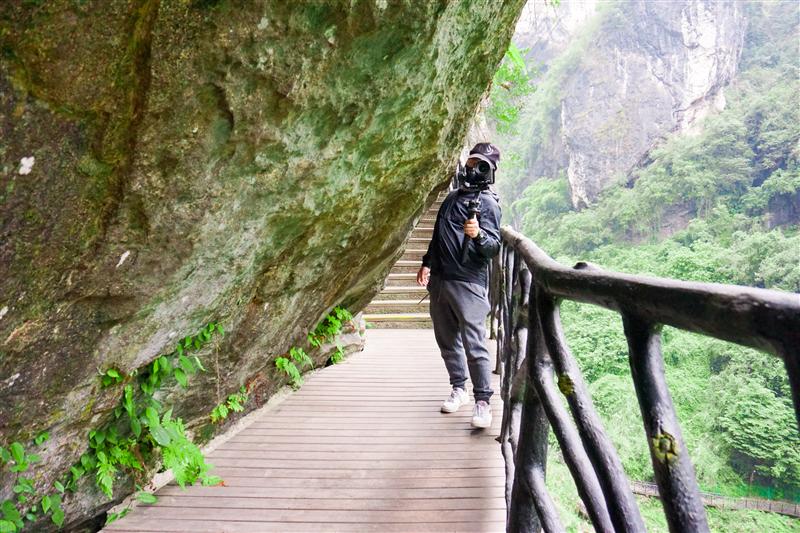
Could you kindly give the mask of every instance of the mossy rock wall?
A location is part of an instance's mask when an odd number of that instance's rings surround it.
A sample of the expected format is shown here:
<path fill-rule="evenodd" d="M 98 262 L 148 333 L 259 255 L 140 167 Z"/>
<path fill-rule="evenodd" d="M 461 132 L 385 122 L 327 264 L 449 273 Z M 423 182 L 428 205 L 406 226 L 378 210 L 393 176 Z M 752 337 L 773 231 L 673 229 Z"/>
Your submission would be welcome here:
<path fill-rule="evenodd" d="M 130 373 L 212 320 L 221 323 L 228 332 L 215 351 L 202 355 L 215 370 L 193 378 L 188 391 L 170 390 L 164 397 L 195 430 L 220 398 L 256 378 L 268 393 L 284 383 L 274 369 L 274 358 L 303 343 L 307 331 L 337 303 L 358 311 L 376 293 L 415 221 L 448 179 L 468 126 L 509 41 L 524 0 L 425 1 L 143 0 L 4 0 L 0 6 L 0 425 L 2 442 L 23 441 L 46 429 L 52 436 L 34 473 L 38 487 L 47 487 L 87 449 L 87 431 L 101 423 L 118 403 L 120 390 L 101 390 L 97 370 L 115 367 Z M 68 520 L 74 523 L 100 512 L 108 502 L 88 485 L 68 503 Z M 20 160 L 33 156 L 31 172 L 25 174 Z M 0 498 L 9 495 L 11 479 L 5 477 Z"/>

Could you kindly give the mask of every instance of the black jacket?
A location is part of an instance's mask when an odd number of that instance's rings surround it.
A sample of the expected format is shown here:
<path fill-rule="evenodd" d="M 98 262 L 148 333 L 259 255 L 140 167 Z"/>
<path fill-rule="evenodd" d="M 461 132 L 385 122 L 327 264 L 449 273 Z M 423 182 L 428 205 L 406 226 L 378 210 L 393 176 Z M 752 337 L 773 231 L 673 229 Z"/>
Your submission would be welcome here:
<path fill-rule="evenodd" d="M 482 191 L 480 195 L 481 206 L 478 220 L 481 231 L 480 239 L 470 239 L 464 234 L 463 225 L 469 216 L 467 202 L 476 198 L 478 193 L 459 189 L 450 192 L 442 204 L 437 215 L 433 235 L 426 253 L 422 260 L 422 265 L 431 268 L 431 275 L 437 275 L 442 279 L 466 281 L 480 284 L 486 286 L 488 279 L 488 263 L 500 250 L 500 231 L 501 212 L 498 195 L 488 190 Z M 469 240 L 468 260 L 462 265 L 461 261 L 463 239 Z"/>

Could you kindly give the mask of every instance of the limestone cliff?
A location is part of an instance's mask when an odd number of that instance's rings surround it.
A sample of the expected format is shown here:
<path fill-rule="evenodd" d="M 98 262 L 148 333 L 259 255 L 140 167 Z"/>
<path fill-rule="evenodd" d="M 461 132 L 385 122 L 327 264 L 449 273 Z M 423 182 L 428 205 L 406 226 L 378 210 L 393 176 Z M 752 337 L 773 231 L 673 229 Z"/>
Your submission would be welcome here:
<path fill-rule="evenodd" d="M 530 178 L 555 177 L 563 170 L 569 180 L 573 204 L 578 208 L 591 204 L 602 190 L 616 178 L 624 177 L 661 139 L 673 132 L 692 134 L 707 114 L 725 106 L 724 89 L 736 72 L 746 26 L 744 12 L 740 3 L 711 0 L 685 0 L 670 2 L 650 2 L 643 0 L 622 0 L 614 3 L 576 2 L 565 0 L 557 9 L 540 9 L 528 14 L 528 25 L 548 31 L 533 40 L 530 32 L 518 27 L 519 45 L 531 47 L 531 62 L 547 61 L 545 72 L 539 81 L 542 90 L 533 118 L 528 120 L 530 138 L 536 139 L 528 151 L 528 165 Z"/>
<path fill-rule="evenodd" d="M 513 40 L 518 47 L 526 50 L 526 61 L 536 72 L 544 73 L 554 58 L 564 51 L 575 37 L 577 32 L 582 31 L 597 14 L 598 0 L 571 1 L 565 0 L 557 4 L 553 3 L 530 1 L 525 5 L 518 21 Z"/>
<path fill-rule="evenodd" d="M 187 392 L 175 386 L 158 396 L 198 432 L 218 399 L 247 382 L 256 383 L 265 397 L 286 381 L 274 370 L 274 358 L 304 341 L 305 335 L 329 309 L 341 302 L 355 312 L 372 298 L 433 190 L 448 181 L 469 123 L 512 34 L 523 0 L 286 2 L 282 0 L 139 0 L 35 1 L 13 0 L 0 4 L 0 313 L 0 444 L 25 440 L 46 429 L 51 436 L 34 471 L 37 487 L 47 487 L 86 450 L 88 430 L 102 422 L 119 402 L 119 388 L 101 389 L 97 370 L 134 371 L 213 320 L 228 330 L 214 352 L 200 354 L 214 370 L 195 376 Z M 66 503 L 71 524 L 100 512 L 107 503 L 88 481 Z M 10 494 L 11 476 L 3 477 L 1 500 Z"/>

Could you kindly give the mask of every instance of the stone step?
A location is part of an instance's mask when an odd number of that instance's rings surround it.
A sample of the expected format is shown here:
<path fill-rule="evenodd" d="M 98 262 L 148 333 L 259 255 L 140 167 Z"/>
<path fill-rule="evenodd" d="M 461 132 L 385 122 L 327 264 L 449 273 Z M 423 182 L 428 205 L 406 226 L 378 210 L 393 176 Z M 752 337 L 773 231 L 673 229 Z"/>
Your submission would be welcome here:
<path fill-rule="evenodd" d="M 428 294 L 428 292 L 426 288 L 415 285 L 407 285 L 405 286 L 390 286 L 384 287 L 378 295 L 373 300 L 372 302 L 390 300 L 414 300 L 418 301 Z"/>
<path fill-rule="evenodd" d="M 421 260 L 401 260 L 396 261 L 396 262 L 390 270 L 390 274 L 412 273 L 416 274 L 421 266 Z"/>
<path fill-rule="evenodd" d="M 394 328 L 397 329 L 405 329 L 432 328 L 432 323 L 428 313 L 407 313 L 405 314 L 365 314 L 364 318 L 369 327 L 380 329 Z"/>
<path fill-rule="evenodd" d="M 412 230 L 411 235 L 412 238 L 425 238 L 429 241 L 432 237 L 434 228 L 426 226 L 418 226 Z"/>
<path fill-rule="evenodd" d="M 393 266 L 384 283 L 384 288 L 366 308 L 364 317 L 370 328 L 432 328 L 432 323 L 428 312 L 429 304 L 428 299 L 429 293 L 425 288 L 416 285 L 416 275 L 421 265 L 421 258 L 427 252 L 427 248 L 433 234 L 436 217 L 444 199 L 448 195 L 445 190 L 423 215 L 417 225 L 412 231 L 407 242 L 407 248 L 401 258 Z"/>
<path fill-rule="evenodd" d="M 401 257 L 401 260 L 407 260 L 412 261 L 414 260 L 421 261 L 422 257 L 427 253 L 427 248 L 407 248 Z"/>
<path fill-rule="evenodd" d="M 417 269 L 413 272 L 391 273 L 386 277 L 385 284 L 386 287 L 393 286 L 410 286 L 416 284 L 416 279 Z"/>
<path fill-rule="evenodd" d="M 429 309 L 428 298 L 420 303 L 419 299 L 403 300 L 373 300 L 363 312 L 367 314 L 380 314 L 397 313 L 401 314 L 416 313 L 426 313 Z"/>

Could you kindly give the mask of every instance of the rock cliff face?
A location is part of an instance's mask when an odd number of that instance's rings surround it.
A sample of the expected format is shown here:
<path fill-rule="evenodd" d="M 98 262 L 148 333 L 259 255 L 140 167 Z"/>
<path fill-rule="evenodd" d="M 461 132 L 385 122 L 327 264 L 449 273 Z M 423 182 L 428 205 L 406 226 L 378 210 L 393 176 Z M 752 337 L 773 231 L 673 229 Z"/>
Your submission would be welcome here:
<path fill-rule="evenodd" d="M 560 96 L 545 101 L 539 111 L 543 118 L 535 124 L 534 138 L 539 139 L 530 151 L 529 162 L 532 177 L 554 177 L 564 167 L 570 184 L 573 204 L 578 208 L 592 203 L 607 184 L 631 170 L 661 138 L 672 132 L 691 134 L 709 112 L 722 109 L 725 104 L 723 89 L 735 74 L 746 26 L 742 8 L 738 3 L 709 0 L 685 0 L 670 2 L 650 2 L 642 0 L 623 0 L 612 4 L 600 4 L 592 16 L 586 16 L 586 10 L 595 10 L 592 5 L 570 2 L 563 20 L 555 19 L 551 11 L 544 10 L 532 23 L 552 29 L 553 41 L 531 42 L 544 58 L 556 55 L 540 83 Z M 582 17 L 572 13 L 578 6 L 584 8 Z M 568 47 L 562 45 L 568 35 L 574 35 Z"/>
<path fill-rule="evenodd" d="M 26 440 L 46 429 L 51 435 L 35 473 L 38 488 L 47 486 L 86 450 L 88 430 L 102 422 L 119 402 L 120 389 L 101 389 L 97 372 L 112 367 L 131 373 L 213 320 L 223 324 L 228 333 L 206 361 L 215 370 L 195 377 L 187 392 L 170 388 L 162 397 L 193 429 L 202 424 L 215 403 L 245 382 L 256 382 L 266 397 L 285 381 L 274 371 L 274 357 L 303 342 L 306 333 L 334 305 L 342 303 L 355 312 L 373 296 L 434 189 L 446 183 L 475 110 L 509 42 L 523 0 L 456 2 L 325 1 L 315 2 L 197 0 L 63 1 L 33 2 L 14 0 L 0 5 L 0 310 L 0 444 Z M 88 482 L 67 503 L 71 522 L 98 513 L 106 503 Z M 10 478 L 4 477 L 1 498 L 10 494 Z"/>
<path fill-rule="evenodd" d="M 575 36 L 577 32 L 582 30 L 592 19 L 597 14 L 598 0 L 569 1 L 565 0 L 555 5 L 550 3 L 531 1 L 526 4 L 519 18 L 513 39 L 514 43 L 520 48 L 527 50 L 526 57 L 529 65 L 545 73 L 548 65 L 556 56 L 564 51 Z"/>

